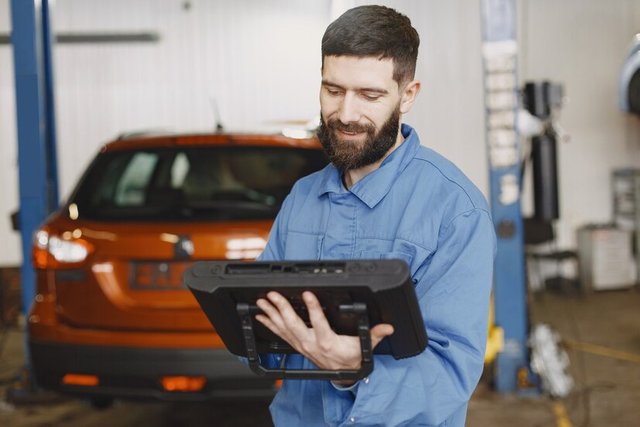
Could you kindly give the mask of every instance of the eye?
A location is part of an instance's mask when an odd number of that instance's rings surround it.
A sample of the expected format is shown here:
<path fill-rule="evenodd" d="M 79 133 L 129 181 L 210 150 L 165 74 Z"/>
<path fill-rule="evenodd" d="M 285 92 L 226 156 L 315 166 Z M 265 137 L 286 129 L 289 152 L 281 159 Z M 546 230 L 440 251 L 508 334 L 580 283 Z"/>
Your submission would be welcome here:
<path fill-rule="evenodd" d="M 382 95 L 378 93 L 371 93 L 363 92 L 361 95 L 365 100 L 370 101 L 376 101 L 381 98 Z"/>
<path fill-rule="evenodd" d="M 330 96 L 338 96 L 341 94 L 341 90 L 336 88 L 330 87 L 325 87 L 325 89 Z"/>

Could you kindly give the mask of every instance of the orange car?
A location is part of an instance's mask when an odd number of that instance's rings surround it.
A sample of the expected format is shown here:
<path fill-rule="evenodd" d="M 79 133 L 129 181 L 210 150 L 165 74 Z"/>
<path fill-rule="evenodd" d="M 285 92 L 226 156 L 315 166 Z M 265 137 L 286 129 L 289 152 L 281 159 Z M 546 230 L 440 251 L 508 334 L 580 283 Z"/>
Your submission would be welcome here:
<path fill-rule="evenodd" d="M 40 386 L 91 398 L 96 405 L 110 402 L 115 397 L 152 397 L 171 399 L 270 395 L 275 383 L 258 377 L 226 350 L 182 280 L 182 271 L 196 260 L 228 259 L 253 260 L 263 249 L 272 223 L 285 196 L 297 179 L 323 167 L 327 161 L 316 138 L 294 139 L 276 135 L 212 134 L 196 135 L 126 138 L 105 145 L 82 177 L 67 204 L 49 218 L 35 235 L 33 252 L 37 278 L 36 298 L 28 322 L 32 369 Z"/>

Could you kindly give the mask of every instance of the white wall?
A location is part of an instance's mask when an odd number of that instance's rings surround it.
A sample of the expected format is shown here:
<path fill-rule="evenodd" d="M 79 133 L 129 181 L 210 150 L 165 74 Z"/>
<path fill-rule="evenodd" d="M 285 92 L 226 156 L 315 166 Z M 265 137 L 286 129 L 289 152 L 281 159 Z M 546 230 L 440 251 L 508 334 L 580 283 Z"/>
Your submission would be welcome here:
<path fill-rule="evenodd" d="M 18 201 L 18 181 L 17 154 L 15 108 L 15 97 L 13 73 L 13 59 L 11 47 L 7 45 L 0 45 L 0 243 L 0 265 L 16 265 L 22 260 L 19 237 L 17 233 L 11 230 L 9 216 L 11 212 L 17 209 Z M 10 27 L 9 0 L 0 0 L 0 32 L 7 33 Z"/>
<path fill-rule="evenodd" d="M 142 129 L 205 130 L 214 128 L 210 98 L 216 98 L 224 124 L 231 129 L 256 130 L 280 120 L 305 120 L 317 114 L 321 35 L 332 16 L 345 8 L 367 2 L 351 0 L 239 0 L 233 1 L 189 0 L 190 8 L 184 9 L 185 0 L 57 0 L 53 13 L 56 31 L 157 31 L 162 38 L 157 44 L 57 45 L 54 52 L 57 106 L 58 148 L 61 194 L 66 197 L 81 172 L 101 144 L 121 132 Z M 572 245 L 574 227 L 589 221 L 607 221 L 610 216 L 609 170 L 625 165 L 640 167 L 640 124 L 616 110 L 616 84 L 620 66 L 634 32 L 640 30 L 640 7 L 635 0 L 605 2 L 598 0 L 518 0 L 521 40 L 520 80 L 547 78 L 564 83 L 570 102 L 562 110 L 561 122 L 573 139 L 560 147 L 562 221 L 559 228 L 562 245 Z M 423 84 L 422 94 L 406 120 L 417 128 L 423 142 L 455 161 L 486 194 L 488 181 L 484 128 L 479 1 L 475 0 L 400 0 L 383 2 L 409 15 L 420 34 L 422 42 L 417 73 Z M 20 263 L 19 236 L 10 230 L 8 215 L 18 204 L 12 53 L 9 46 L 0 46 L 0 240 L 0 265 Z M 8 0 L 0 0 L 0 32 L 10 31 Z"/>

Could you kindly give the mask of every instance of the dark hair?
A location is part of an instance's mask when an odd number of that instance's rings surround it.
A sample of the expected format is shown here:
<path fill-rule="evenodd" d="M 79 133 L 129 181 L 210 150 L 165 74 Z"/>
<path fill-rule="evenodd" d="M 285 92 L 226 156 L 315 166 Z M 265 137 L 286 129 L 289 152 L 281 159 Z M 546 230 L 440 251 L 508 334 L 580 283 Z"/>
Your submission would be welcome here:
<path fill-rule="evenodd" d="M 359 57 L 376 56 L 380 58 L 391 58 L 394 63 L 393 78 L 399 85 L 413 79 L 415 72 L 419 43 L 419 36 L 408 17 L 388 7 L 375 5 L 367 5 L 353 8 L 347 11 L 330 24 L 327 28 L 322 39 L 322 65 L 326 56 L 340 56 L 345 55 Z"/>

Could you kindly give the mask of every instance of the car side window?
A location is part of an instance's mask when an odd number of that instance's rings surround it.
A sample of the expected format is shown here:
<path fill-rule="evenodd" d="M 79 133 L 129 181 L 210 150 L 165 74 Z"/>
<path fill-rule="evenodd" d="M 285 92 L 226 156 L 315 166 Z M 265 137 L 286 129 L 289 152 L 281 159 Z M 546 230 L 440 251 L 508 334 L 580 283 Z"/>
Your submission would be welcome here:
<path fill-rule="evenodd" d="M 153 172 L 158 160 L 157 154 L 143 152 L 139 152 L 132 156 L 117 184 L 114 200 L 117 206 L 139 206 L 145 204 L 145 197 L 146 189 L 152 177 Z"/>

